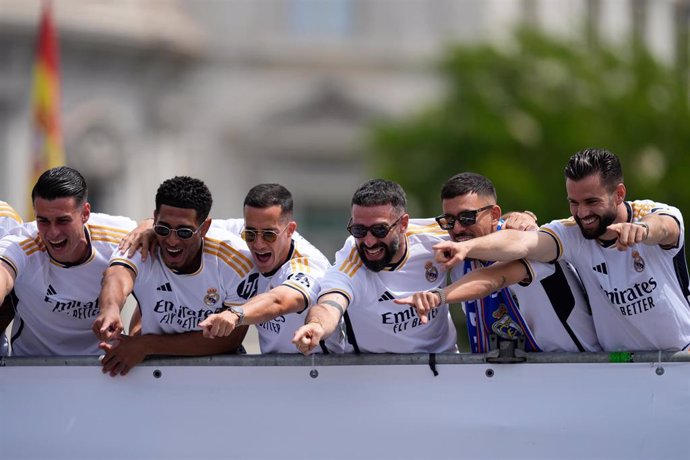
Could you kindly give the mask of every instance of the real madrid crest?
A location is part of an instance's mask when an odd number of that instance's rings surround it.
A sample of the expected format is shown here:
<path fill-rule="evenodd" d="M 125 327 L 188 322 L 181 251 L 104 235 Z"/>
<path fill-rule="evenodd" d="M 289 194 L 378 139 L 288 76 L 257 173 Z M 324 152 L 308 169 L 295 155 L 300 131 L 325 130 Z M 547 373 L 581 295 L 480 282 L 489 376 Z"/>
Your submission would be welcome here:
<path fill-rule="evenodd" d="M 206 305 L 209 306 L 214 306 L 218 301 L 220 297 L 217 291 L 217 289 L 213 288 L 209 288 L 206 295 L 203 300 Z"/>
<path fill-rule="evenodd" d="M 437 281 L 438 277 L 438 270 L 433 264 L 431 261 L 427 261 L 425 265 L 425 277 L 428 282 L 433 283 Z"/>
<path fill-rule="evenodd" d="M 642 272 L 643 271 L 645 267 L 645 263 L 638 251 L 633 251 L 632 255 L 633 259 L 633 265 L 634 269 L 638 272 Z"/>

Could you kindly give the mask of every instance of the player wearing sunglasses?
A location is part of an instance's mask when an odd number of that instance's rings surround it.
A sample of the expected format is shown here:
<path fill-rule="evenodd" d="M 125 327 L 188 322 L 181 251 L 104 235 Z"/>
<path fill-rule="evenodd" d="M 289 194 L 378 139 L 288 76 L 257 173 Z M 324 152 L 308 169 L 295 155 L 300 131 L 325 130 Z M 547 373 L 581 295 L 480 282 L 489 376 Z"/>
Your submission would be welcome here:
<path fill-rule="evenodd" d="M 603 351 L 640 350 L 683 350 L 690 344 L 690 309 L 688 305 L 688 273 L 684 250 L 684 227 L 682 213 L 675 207 L 649 200 L 627 201 L 621 163 L 617 156 L 605 149 L 587 148 L 571 156 L 565 167 L 565 187 L 572 218 L 553 221 L 541 227 L 538 232 L 517 232 L 506 230 L 463 242 L 447 242 L 438 246 L 438 260 L 448 268 L 467 258 L 488 258 L 507 261 L 523 258 L 540 261 L 565 260 L 576 268 L 588 295 L 598 339 Z"/>
<path fill-rule="evenodd" d="M 477 260 L 468 260 L 451 270 L 451 279 L 455 283 L 440 292 L 421 292 L 395 302 L 415 306 L 420 314 L 426 314 L 444 300 L 454 303 L 463 302 L 463 308 L 468 318 L 467 325 L 472 352 L 488 352 L 491 344 L 505 340 L 524 341 L 526 351 L 600 351 L 588 304 L 577 275 L 570 265 L 563 263 L 550 264 L 534 262 L 528 263 L 522 260 L 499 264 Z M 447 231 L 452 241 L 468 241 L 497 231 L 504 227 L 494 185 L 487 177 L 466 171 L 451 177 L 444 185 L 441 192 L 443 214 L 435 219 L 440 227 Z M 511 224 L 514 229 L 536 230 L 536 222 L 524 218 L 523 225 Z"/>
<path fill-rule="evenodd" d="M 156 251 L 143 262 L 140 252 L 127 257 L 119 253 L 111 258 L 110 266 L 105 273 L 99 300 L 101 312 L 93 325 L 93 331 L 102 342 L 101 346 L 106 352 L 103 362 L 103 372 L 112 376 L 125 374 L 148 355 L 180 355 L 195 356 L 234 352 L 240 347 L 247 327 L 236 328 L 228 337 L 216 340 L 204 338 L 199 324 L 211 314 L 242 305 L 251 294 L 243 295 L 249 282 L 248 277 L 254 268 L 249 252 L 244 244 L 236 235 L 220 231 L 208 232 L 212 220 L 208 217 L 212 203 L 211 193 L 202 181 L 184 176 L 177 176 L 162 183 L 157 190 L 153 224 L 157 246 Z M 124 336 L 114 326 L 119 320 L 120 311 L 130 293 L 134 294 L 139 304 L 141 320 L 141 335 Z"/>
<path fill-rule="evenodd" d="M 291 193 L 280 184 L 260 184 L 250 190 L 244 200 L 244 222 L 240 234 L 247 244 L 260 275 L 257 280 L 258 294 L 239 309 L 233 309 L 212 315 L 200 324 L 206 337 L 219 337 L 227 335 L 239 325 L 252 324 L 257 325 L 261 353 L 292 353 L 296 351 L 291 341 L 294 331 L 303 324 L 306 311 L 314 302 L 319 291 L 319 283 L 325 271 L 330 265 L 325 256 L 305 239 L 296 233 L 297 224 L 293 218 L 293 199 Z M 326 343 L 321 342 L 318 352 L 340 351 L 342 346 L 335 337 Z"/>
<path fill-rule="evenodd" d="M 419 290 L 436 289 L 445 285 L 445 271 L 434 261 L 432 247 L 446 236 L 430 218 L 421 223 L 411 223 L 406 210 L 406 198 L 403 189 L 396 183 L 388 180 L 376 179 L 363 184 L 354 194 L 351 205 L 351 219 L 346 227 L 352 236 L 347 239 L 344 246 L 336 255 L 336 262 L 327 272 L 322 281 L 318 302 L 308 313 L 305 324 L 295 332 L 293 342 L 300 351 L 306 354 L 314 350 L 322 339 L 338 331 L 340 317 L 344 317 L 349 348 L 355 352 L 391 353 L 440 352 L 456 351 L 456 332 L 449 314 L 447 305 L 443 305 L 423 317 L 416 316 L 414 308 L 395 305 L 393 299 L 407 296 Z"/>

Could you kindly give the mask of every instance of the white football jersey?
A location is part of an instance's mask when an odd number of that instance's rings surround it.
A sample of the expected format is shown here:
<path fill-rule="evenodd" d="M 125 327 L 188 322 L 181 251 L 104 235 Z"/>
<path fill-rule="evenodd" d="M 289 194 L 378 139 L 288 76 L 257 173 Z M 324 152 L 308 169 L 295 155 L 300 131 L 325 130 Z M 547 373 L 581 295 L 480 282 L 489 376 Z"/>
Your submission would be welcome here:
<path fill-rule="evenodd" d="M 336 262 L 326 273 L 321 283 L 320 296 L 336 292 L 346 297 L 349 302 L 345 320 L 349 344 L 354 351 L 376 353 L 457 352 L 456 331 L 450 316 L 447 303 L 429 312 L 429 323 L 421 324 L 414 307 L 395 304 L 392 299 L 406 297 L 417 292 L 446 286 L 446 271 L 435 262 L 432 246 L 447 238 L 447 233 L 439 228 L 434 219 L 415 219 L 410 221 L 406 235 L 406 251 L 401 261 L 378 272 L 367 269 L 357 252 L 354 237 L 349 237 L 342 248 L 336 255 Z"/>
<path fill-rule="evenodd" d="M 684 227 L 682 215 L 677 208 L 647 200 L 625 202 L 629 213 L 628 222 L 635 222 L 650 212 L 672 216 L 680 226 L 680 237 L 677 245 L 671 248 L 638 244 L 624 251 L 620 251 L 613 245 L 604 246 L 600 241 L 584 239 L 579 227 L 573 218 L 551 222 L 540 229 L 554 238 L 558 246 L 558 258 L 572 263 L 579 273 L 588 294 L 599 342 L 605 351 L 666 350 L 678 350 L 686 348 L 690 342 L 690 315 L 688 273 L 684 250 Z"/>
<path fill-rule="evenodd" d="M 259 281 L 259 293 L 264 293 L 278 286 L 286 286 L 296 290 L 304 297 L 306 307 L 303 311 L 279 316 L 263 323 L 257 324 L 261 353 L 294 353 L 299 352 L 291 341 L 296 330 L 303 325 L 309 307 L 316 301 L 320 288 L 320 281 L 330 264 L 322 253 L 302 237 L 298 235 L 293 235 L 292 243 L 287 261 L 277 269 L 274 273 L 262 274 Z M 338 351 L 339 347 L 326 347 L 331 351 Z M 323 351 L 317 348 L 316 352 Z"/>
<path fill-rule="evenodd" d="M 7 234 L 14 229 L 22 225 L 22 219 L 10 205 L 3 201 L 0 201 L 0 238 L 4 237 Z M 0 331 L 0 356 L 6 356 L 8 353 L 8 340 L 5 331 Z M 12 301 L 7 298 L 8 303 Z"/>
<path fill-rule="evenodd" d="M 287 261 L 271 274 L 251 275 L 258 276 L 258 294 L 264 293 L 280 285 L 285 285 L 298 291 L 304 296 L 306 308 L 302 311 L 285 315 L 281 315 L 270 320 L 256 325 L 261 353 L 299 353 L 292 341 L 296 330 L 303 325 L 307 310 L 314 304 L 320 289 L 320 281 L 330 264 L 327 258 L 315 247 L 296 231 L 292 235 L 292 243 Z M 212 228 L 223 229 L 239 235 L 244 227 L 244 219 L 212 219 Z M 323 345 L 328 352 L 342 352 L 345 343 L 333 333 L 320 348 L 315 349 L 316 353 L 324 352 Z"/>
<path fill-rule="evenodd" d="M 175 334 L 193 331 L 200 331 L 198 324 L 211 314 L 219 312 L 232 305 L 240 305 L 257 292 L 257 276 L 251 279 L 247 276 L 253 271 L 254 266 L 245 243 L 238 236 L 225 232 L 212 230 L 204 237 L 202 262 L 200 267 L 195 273 L 181 274 L 167 267 L 160 257 L 158 248 L 155 255 L 142 262 L 139 251 L 130 258 L 119 252 L 113 255 L 109 265 L 122 265 L 131 269 L 136 275 L 133 292 L 141 310 L 142 334 Z"/>
<path fill-rule="evenodd" d="M 91 213 L 89 220 L 84 227 L 91 249 L 91 254 L 85 262 L 77 265 L 65 265 L 51 259 L 42 241 L 35 230 L 30 237 L 18 234 L 8 235 L 0 241 L 0 259 L 11 266 L 16 275 L 14 291 L 18 299 L 17 308 L 12 330 L 12 355 L 18 356 L 79 355 L 99 355 L 98 341 L 91 329 L 94 320 L 99 313 L 98 302 L 102 276 L 121 239 L 137 225 L 132 219 L 96 213 Z"/>

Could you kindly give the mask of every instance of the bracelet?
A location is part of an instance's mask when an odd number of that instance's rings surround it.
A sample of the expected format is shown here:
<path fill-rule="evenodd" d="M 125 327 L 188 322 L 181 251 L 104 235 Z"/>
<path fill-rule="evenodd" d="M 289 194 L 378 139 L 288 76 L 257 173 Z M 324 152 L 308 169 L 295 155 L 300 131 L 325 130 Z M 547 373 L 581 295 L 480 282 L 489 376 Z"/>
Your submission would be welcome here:
<path fill-rule="evenodd" d="M 646 228 L 646 232 L 645 236 L 643 240 L 647 240 L 650 230 L 649 226 L 646 222 L 638 221 L 639 222 L 634 222 L 635 225 L 638 225 L 643 227 Z"/>
<path fill-rule="evenodd" d="M 527 210 L 524 210 L 523 213 L 531 217 L 536 221 L 534 222 L 538 221 L 536 214 L 531 211 Z"/>
<path fill-rule="evenodd" d="M 439 304 L 436 306 L 440 306 L 447 303 L 447 300 L 446 295 L 444 290 L 440 288 L 433 288 L 435 289 L 431 289 L 427 292 L 431 293 L 436 294 L 439 296 L 440 300 Z"/>

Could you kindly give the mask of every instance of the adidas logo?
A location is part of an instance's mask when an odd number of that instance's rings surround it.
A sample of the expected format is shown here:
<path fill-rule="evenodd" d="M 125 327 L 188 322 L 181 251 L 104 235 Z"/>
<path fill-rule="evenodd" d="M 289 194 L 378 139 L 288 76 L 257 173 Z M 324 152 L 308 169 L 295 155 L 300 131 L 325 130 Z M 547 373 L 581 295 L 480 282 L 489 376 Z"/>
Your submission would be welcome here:
<path fill-rule="evenodd" d="M 44 302 L 49 302 L 49 296 L 55 295 L 56 294 L 56 290 L 49 284 L 48 288 L 46 292 L 46 295 L 44 299 Z"/>
<path fill-rule="evenodd" d="M 394 297 L 389 291 L 385 291 L 378 299 L 378 303 L 379 302 L 389 301 L 394 299 Z"/>
<path fill-rule="evenodd" d="M 606 275 L 608 274 L 606 263 L 601 263 L 601 264 L 594 266 L 593 269 L 595 271 L 603 274 Z"/>
<path fill-rule="evenodd" d="M 168 282 L 162 285 L 157 288 L 157 291 L 172 292 L 171 284 Z"/>

